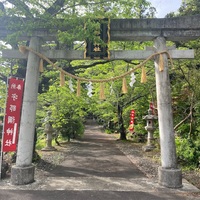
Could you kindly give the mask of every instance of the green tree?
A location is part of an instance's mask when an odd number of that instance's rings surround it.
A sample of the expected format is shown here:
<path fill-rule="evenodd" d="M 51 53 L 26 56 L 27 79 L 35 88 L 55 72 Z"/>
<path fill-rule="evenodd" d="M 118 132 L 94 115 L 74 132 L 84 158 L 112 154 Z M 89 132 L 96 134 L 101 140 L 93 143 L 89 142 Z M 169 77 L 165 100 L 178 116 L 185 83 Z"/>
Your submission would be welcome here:
<path fill-rule="evenodd" d="M 41 1 L 35 1 L 29 0 L 25 2 L 20 0 L 15 1 L 11 0 L 6 1 L 8 2 L 4 2 L 4 9 L 1 14 L 3 16 L 8 16 L 13 18 L 5 18 L 4 23 L 9 23 L 9 29 L 15 33 L 9 35 L 6 39 L 14 49 L 19 44 L 28 44 L 29 41 L 22 41 L 18 42 L 18 38 L 25 33 L 30 36 L 36 28 L 48 29 L 50 31 L 56 31 L 58 35 L 58 40 L 44 43 L 43 48 L 56 49 L 83 49 L 83 42 L 87 37 L 91 40 L 97 40 L 99 37 L 95 37 L 93 32 L 98 24 L 91 19 L 100 17 L 121 18 L 144 18 L 153 17 L 155 9 L 151 7 L 151 4 L 145 0 L 137 0 L 125 1 L 121 0 L 117 1 L 101 1 L 97 0 L 91 1 L 67 1 L 63 0 Z M 117 83 L 114 103 L 115 111 L 117 115 L 121 135 L 121 139 L 125 139 L 125 129 L 123 115 L 123 110 L 130 100 L 127 100 L 126 95 L 121 95 L 121 88 L 118 86 L 122 83 Z M 58 64 L 67 71 L 76 74 L 78 74 L 89 67 L 98 66 L 98 64 L 110 63 L 105 61 L 91 61 L 77 62 L 74 65 L 70 60 L 69 62 L 63 61 L 59 61 Z M 58 82 L 57 78 L 53 74 L 49 73 L 47 76 L 42 74 L 39 93 L 46 93 L 50 89 L 49 85 L 53 82 Z M 118 49 L 124 48 L 129 49 L 136 45 L 135 49 L 141 48 L 141 44 L 134 42 L 130 45 L 126 42 L 120 43 L 112 44 L 114 50 L 118 44 Z M 87 23 L 87 29 L 84 29 L 84 23 Z M 45 62 L 45 69 L 49 69 L 49 67 Z M 106 77 L 105 74 L 101 74 L 101 78 Z M 124 71 L 119 69 L 118 74 Z M 95 73 L 97 74 L 99 70 L 95 69 Z M 122 62 L 116 62 L 118 66 Z M 62 27 L 64 23 L 66 27 Z M 112 76 L 112 73 L 108 74 Z M 52 104 L 52 100 L 49 102 Z M 10 7 L 7 3 L 11 5 Z M 74 42 L 79 41 L 81 42 Z"/>
<path fill-rule="evenodd" d="M 85 109 L 86 109 L 86 105 L 85 101 L 81 98 L 76 98 L 75 94 L 71 93 L 68 87 L 66 86 L 62 87 L 58 86 L 58 83 L 53 83 L 50 87 L 48 91 L 39 95 L 38 100 L 37 123 L 37 127 L 40 127 L 39 128 L 43 126 L 43 122 L 47 111 L 51 111 L 52 115 L 52 121 L 53 127 L 56 131 L 56 132 L 61 134 L 63 138 L 68 138 L 68 140 L 75 137 L 80 136 L 83 134 L 84 129 L 83 125 L 84 121 L 84 118 L 86 114 Z"/>

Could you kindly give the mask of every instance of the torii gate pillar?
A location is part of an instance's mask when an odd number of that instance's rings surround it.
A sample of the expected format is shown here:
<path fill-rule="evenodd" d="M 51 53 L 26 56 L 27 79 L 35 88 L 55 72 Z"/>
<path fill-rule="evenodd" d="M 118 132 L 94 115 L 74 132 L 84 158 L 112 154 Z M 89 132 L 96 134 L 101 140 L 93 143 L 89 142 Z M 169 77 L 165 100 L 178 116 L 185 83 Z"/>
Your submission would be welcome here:
<path fill-rule="evenodd" d="M 168 69 L 168 59 L 166 54 L 163 54 L 164 66 L 164 71 L 160 72 L 159 69 L 159 56 L 155 60 L 155 72 L 156 80 L 157 102 L 158 112 L 159 132 L 160 136 L 161 158 L 161 166 L 158 168 L 159 182 L 162 185 L 171 188 L 178 188 L 182 187 L 182 174 L 181 170 L 177 168 L 176 148 L 175 143 L 175 138 L 173 126 L 173 117 L 172 108 L 171 93 Z M 154 45 L 157 52 L 159 52 L 167 50 L 165 38 L 163 37 L 157 37 L 154 41 Z"/>
<path fill-rule="evenodd" d="M 37 99 L 39 79 L 39 57 L 31 52 L 29 52 L 28 57 L 26 76 L 25 87 L 23 101 L 21 117 L 20 129 L 18 146 L 17 153 L 16 165 L 12 167 L 11 172 L 11 183 L 15 185 L 22 185 L 34 182 L 34 167 L 32 164 L 33 151 L 35 123 L 37 103 Z M 37 37 L 32 37 L 30 40 L 30 47 L 34 50 L 39 52 L 40 46 L 40 39 Z"/>

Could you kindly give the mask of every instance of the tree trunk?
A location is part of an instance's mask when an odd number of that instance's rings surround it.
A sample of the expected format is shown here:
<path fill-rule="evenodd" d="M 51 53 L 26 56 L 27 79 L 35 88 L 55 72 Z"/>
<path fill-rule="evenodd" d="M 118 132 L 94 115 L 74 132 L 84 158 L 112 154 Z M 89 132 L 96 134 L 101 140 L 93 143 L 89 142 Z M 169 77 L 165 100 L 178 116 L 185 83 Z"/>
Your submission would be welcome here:
<path fill-rule="evenodd" d="M 124 122 L 122 114 L 122 110 L 123 111 L 121 106 L 118 104 L 118 120 L 119 126 L 120 140 L 126 140 L 126 131 L 124 127 Z"/>

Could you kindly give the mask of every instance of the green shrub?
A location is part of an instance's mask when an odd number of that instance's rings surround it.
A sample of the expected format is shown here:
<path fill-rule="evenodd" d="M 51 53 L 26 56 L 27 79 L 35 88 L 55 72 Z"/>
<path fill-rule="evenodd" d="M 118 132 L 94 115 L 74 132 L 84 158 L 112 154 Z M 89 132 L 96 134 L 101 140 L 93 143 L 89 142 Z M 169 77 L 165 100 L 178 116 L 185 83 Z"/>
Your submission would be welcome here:
<path fill-rule="evenodd" d="M 189 166 L 187 165 L 190 165 L 196 167 L 197 167 L 199 163 L 200 153 L 200 144 L 199 140 L 194 141 L 190 139 L 182 138 L 178 137 L 177 136 L 176 141 L 177 157 L 181 164 Z"/>
<path fill-rule="evenodd" d="M 37 150 L 40 150 L 46 146 L 46 140 L 44 139 L 39 139 L 41 140 L 37 140 L 36 147 Z"/>
<path fill-rule="evenodd" d="M 62 124 L 62 128 L 59 130 L 61 134 L 61 135 L 65 140 L 67 137 L 68 141 L 72 138 L 76 138 L 83 135 L 84 131 L 84 126 L 82 121 L 78 119 L 68 119 L 67 122 Z"/>

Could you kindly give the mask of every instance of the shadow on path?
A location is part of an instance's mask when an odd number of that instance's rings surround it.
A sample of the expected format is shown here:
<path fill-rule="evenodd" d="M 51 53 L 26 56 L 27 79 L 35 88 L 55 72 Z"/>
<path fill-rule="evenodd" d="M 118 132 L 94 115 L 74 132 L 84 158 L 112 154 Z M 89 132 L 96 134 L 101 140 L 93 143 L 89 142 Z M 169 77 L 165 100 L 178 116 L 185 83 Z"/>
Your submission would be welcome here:
<path fill-rule="evenodd" d="M 86 177 L 90 176 L 109 177 L 134 178 L 141 178 L 145 176 L 116 146 L 116 140 L 113 136 L 102 133 L 99 126 L 91 120 L 89 124 L 88 122 L 85 127 L 85 133 L 83 138 L 79 140 L 72 141 L 73 148 L 73 152 L 70 153 L 66 158 L 66 160 L 52 170 L 50 176 L 73 177 Z"/>
<path fill-rule="evenodd" d="M 69 143 L 59 152 L 55 155 L 65 154 L 64 161 L 60 164 L 54 167 L 53 170 L 49 169 L 46 174 L 42 169 L 42 176 L 32 184 L 20 186 L 13 186 L 4 182 L 0 183 L 0 200 L 10 199 L 11 200 L 52 200 L 56 199 L 65 200 L 81 200 L 85 199 L 90 200 L 141 200 L 198 200 L 193 196 L 188 196 L 185 190 L 174 190 L 160 186 L 157 182 L 146 177 L 117 147 L 115 138 L 111 135 L 104 134 L 99 126 L 92 121 L 86 124 L 85 134 L 83 138 L 79 140 L 74 140 L 70 143 Z M 191 191 L 195 191 L 192 188 Z"/>

